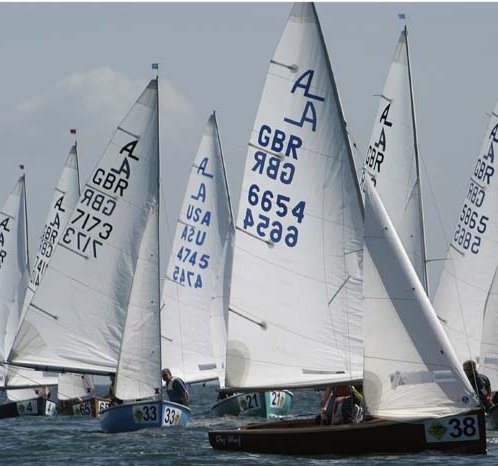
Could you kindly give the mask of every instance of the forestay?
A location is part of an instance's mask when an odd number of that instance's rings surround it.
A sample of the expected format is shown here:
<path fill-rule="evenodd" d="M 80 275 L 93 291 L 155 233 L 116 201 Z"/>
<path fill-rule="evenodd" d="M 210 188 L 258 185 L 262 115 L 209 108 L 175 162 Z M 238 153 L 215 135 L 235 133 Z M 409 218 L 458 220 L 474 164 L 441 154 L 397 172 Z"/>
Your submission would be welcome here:
<path fill-rule="evenodd" d="M 220 379 L 223 385 L 225 366 L 229 276 L 233 246 L 233 236 L 234 228 L 225 171 L 216 118 L 213 112 L 209 119 L 193 163 L 177 225 L 164 286 L 161 305 L 162 351 L 163 366 L 171 369 L 172 373 L 188 382 L 197 382 L 212 379 Z"/>
<path fill-rule="evenodd" d="M 364 389 L 369 413 L 380 418 L 405 420 L 450 415 L 477 407 L 478 403 L 453 349 L 438 319 L 407 255 L 392 223 L 370 179 L 366 178 L 365 212 L 364 317 L 365 338 Z"/>
<path fill-rule="evenodd" d="M 12 362 L 32 367 L 48 367 L 54 370 L 62 368 L 73 371 L 91 373 L 108 373 L 116 371 L 118 356 L 143 234 L 155 202 L 157 190 L 157 162 L 158 142 L 157 119 L 157 81 L 152 80 L 116 130 L 89 180 L 84 187 L 78 203 L 54 251 L 52 259 L 22 322 L 10 357 Z"/>
<path fill-rule="evenodd" d="M 434 300 L 434 306 L 453 345 L 461 363 L 469 359 L 483 363 L 486 368 L 496 372 L 498 367 L 498 349 L 496 336 L 496 326 L 492 327 L 496 319 L 496 287 L 493 283 L 498 265 L 498 196 L 494 152 L 498 145 L 498 103 L 490 117 L 486 134 L 466 191 L 464 201 L 450 245 L 438 288 Z M 483 333 L 483 318 L 485 320 L 484 337 L 481 355 L 481 341 Z"/>
<path fill-rule="evenodd" d="M 303 387 L 362 378 L 362 278 L 363 226 L 361 198 L 339 98 L 314 5 L 310 3 L 295 4 L 270 64 L 249 145 L 237 221 L 229 315 L 227 361 L 227 386 L 246 388 Z"/>
<path fill-rule="evenodd" d="M 381 96 L 362 175 L 362 181 L 367 175 L 374 178 L 376 187 L 399 235 L 403 245 L 425 289 L 427 289 L 426 263 L 420 183 L 414 107 L 411 83 L 406 27 L 401 33 Z"/>

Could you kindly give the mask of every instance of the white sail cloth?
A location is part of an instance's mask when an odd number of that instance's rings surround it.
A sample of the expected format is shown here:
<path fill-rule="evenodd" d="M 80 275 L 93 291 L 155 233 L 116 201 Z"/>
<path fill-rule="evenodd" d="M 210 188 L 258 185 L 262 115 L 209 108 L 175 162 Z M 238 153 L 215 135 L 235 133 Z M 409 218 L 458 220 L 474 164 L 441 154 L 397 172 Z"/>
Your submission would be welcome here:
<path fill-rule="evenodd" d="M 364 390 L 369 413 L 380 418 L 405 420 L 450 415 L 478 407 L 474 392 L 435 313 L 395 229 L 370 179 L 366 177 L 365 215 L 364 305 L 365 309 L 364 321 L 365 337 Z"/>
<path fill-rule="evenodd" d="M 361 198 L 338 94 L 314 5 L 310 3 L 295 4 L 271 61 L 249 144 L 236 228 L 228 330 L 227 369 L 227 386 L 249 388 L 303 387 L 362 378 L 362 280 L 363 226 Z"/>
<path fill-rule="evenodd" d="M 29 276 L 29 270 L 27 250 L 27 238 L 25 186 L 25 179 L 23 174 L 20 178 L 11 192 L 5 204 L 0 212 L 0 335 L 2 339 L 0 347 L 0 360 L 5 361 L 12 346 L 18 326 L 23 302 L 27 287 Z"/>
<path fill-rule="evenodd" d="M 407 33 L 406 28 L 400 36 L 382 93 L 362 174 L 362 180 L 366 176 L 374 177 L 376 187 L 390 216 L 418 276 L 425 288 L 427 286 L 425 250 L 419 173 L 418 166 L 413 102 L 408 54 Z"/>
<path fill-rule="evenodd" d="M 57 396 L 58 400 L 67 400 L 82 399 L 94 396 L 95 394 L 95 388 L 92 376 L 85 374 L 79 374 L 63 373 L 59 374 Z"/>
<path fill-rule="evenodd" d="M 162 366 L 170 368 L 173 374 L 188 382 L 198 382 L 213 379 L 224 379 L 225 366 L 229 271 L 232 254 L 234 228 L 225 171 L 216 118 L 213 113 L 209 119 L 193 163 L 177 225 L 162 295 L 161 314 L 162 342 Z"/>
<path fill-rule="evenodd" d="M 0 361 L 5 361 L 14 341 L 15 334 L 18 328 L 22 307 L 28 284 L 29 274 L 29 261 L 27 249 L 27 233 L 25 175 L 19 179 L 0 212 L 0 336 L 1 340 L 0 349 Z M 36 393 L 27 387 L 56 383 L 56 378 L 43 373 L 11 366 L 1 366 L 2 386 L 9 387 L 6 393 L 9 400 L 21 400 L 38 397 Z M 25 387 L 18 389 L 14 387 Z"/>
<path fill-rule="evenodd" d="M 493 380 L 498 385 L 498 356 L 496 291 L 495 281 L 498 264 L 498 195 L 496 167 L 494 161 L 495 151 L 498 147 L 498 102 L 491 115 L 486 133 L 466 191 L 464 201 L 450 245 L 438 288 L 434 300 L 434 305 L 461 363 L 469 359 L 483 363 Z"/>
<path fill-rule="evenodd" d="M 10 358 L 12 362 L 31 367 L 47 367 L 53 370 L 63 369 L 91 373 L 111 373 L 116 371 L 121 343 L 143 235 L 152 210 L 157 202 L 158 160 L 157 81 L 152 80 L 116 130 L 100 161 L 83 189 L 78 203 L 63 233 L 43 278 L 21 324 Z"/>

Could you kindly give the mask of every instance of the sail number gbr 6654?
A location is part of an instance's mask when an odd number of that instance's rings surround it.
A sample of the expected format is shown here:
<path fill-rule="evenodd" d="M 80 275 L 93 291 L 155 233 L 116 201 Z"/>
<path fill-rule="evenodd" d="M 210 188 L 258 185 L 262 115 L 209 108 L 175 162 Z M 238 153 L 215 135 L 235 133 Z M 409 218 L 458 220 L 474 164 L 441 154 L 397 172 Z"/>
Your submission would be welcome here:
<path fill-rule="evenodd" d="M 285 192 L 296 180 L 299 153 L 303 146 L 303 138 L 267 124 L 262 124 L 258 130 L 256 144 L 250 144 L 255 148 L 250 163 L 251 177 L 254 182 L 247 186 L 247 205 L 243 212 L 242 225 L 243 229 L 260 238 L 274 244 L 281 243 L 291 248 L 295 247 L 299 240 L 299 227 L 305 218 L 306 201 L 302 199 L 295 199 Z M 312 93 L 314 70 L 309 69 L 300 75 L 293 83 L 289 91 L 290 96 L 301 104 L 301 114 L 283 117 L 283 122 L 306 131 L 311 135 L 316 131 L 318 123 L 318 106 L 324 105 L 325 98 Z"/>

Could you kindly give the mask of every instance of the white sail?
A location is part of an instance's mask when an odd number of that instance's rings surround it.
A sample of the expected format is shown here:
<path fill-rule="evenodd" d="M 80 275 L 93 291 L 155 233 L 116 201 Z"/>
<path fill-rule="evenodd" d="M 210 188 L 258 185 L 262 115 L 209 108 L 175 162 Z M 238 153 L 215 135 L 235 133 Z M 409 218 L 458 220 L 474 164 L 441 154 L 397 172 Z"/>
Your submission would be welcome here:
<path fill-rule="evenodd" d="M 61 233 L 65 227 L 78 201 L 80 194 L 78 161 L 76 143 L 71 148 L 56 186 L 54 190 L 54 194 L 40 239 L 40 243 L 34 264 L 32 268 L 29 282 L 24 301 L 22 316 L 24 316 L 52 256 L 55 247 L 60 238 Z M 64 380 L 58 380 L 56 375 L 38 372 L 34 373 L 28 369 L 16 368 L 15 372 L 9 367 L 9 385 L 24 385 L 29 381 L 28 385 L 36 385 L 65 383 Z M 34 388 L 30 396 L 27 390 L 22 397 L 33 398 L 37 396 Z M 62 378 L 66 380 L 72 376 L 65 374 Z M 75 379 L 80 380 L 81 376 L 77 375 Z"/>
<path fill-rule="evenodd" d="M 315 8 L 312 3 L 296 3 L 271 61 L 249 144 L 236 229 L 229 315 L 226 386 L 246 388 L 302 387 L 362 378 L 362 274 L 363 234 L 362 203 L 339 98 Z"/>
<path fill-rule="evenodd" d="M 116 386 L 115 395 L 122 400 L 131 400 L 147 398 L 161 395 L 161 345 L 160 322 L 160 288 L 159 265 L 159 221 L 158 194 L 159 178 L 158 153 L 155 161 L 152 153 L 149 162 L 155 165 L 156 170 L 149 173 L 155 177 L 156 191 L 150 201 L 151 210 L 143 237 L 135 270 L 133 282 L 119 358 L 116 380 Z"/>
<path fill-rule="evenodd" d="M 414 109 L 413 104 L 406 27 L 400 36 L 382 93 L 362 174 L 362 180 L 366 176 L 374 177 L 376 187 L 402 241 L 404 247 L 425 289 L 427 289 L 426 264 L 422 210 Z"/>
<path fill-rule="evenodd" d="M 224 362 L 226 350 L 226 334 L 228 299 L 227 283 L 229 279 L 228 271 L 233 245 L 233 223 L 216 118 L 213 113 L 209 119 L 193 164 L 177 225 L 163 291 L 161 320 L 162 334 L 162 366 L 170 368 L 173 374 L 188 382 L 197 382 L 224 377 Z"/>
<path fill-rule="evenodd" d="M 434 306 L 453 345 L 461 363 L 470 359 L 478 362 L 480 358 L 484 313 L 486 308 L 486 320 L 491 323 L 497 318 L 492 314 L 496 313 L 495 299 L 491 295 L 493 282 L 498 265 L 498 191 L 496 182 L 495 150 L 498 146 L 498 102 L 491 116 L 485 136 L 466 190 L 463 205 L 450 245 L 438 288 L 434 300 Z M 494 358 L 493 366 L 498 367 L 498 361 L 495 356 L 488 354 L 488 363 Z M 485 353 L 496 351 L 487 346 Z M 492 344 L 496 349 L 496 344 L 486 338 L 486 342 Z"/>
<path fill-rule="evenodd" d="M 157 113 L 157 81 L 152 80 L 116 130 L 90 178 L 84 187 L 78 203 L 55 249 L 50 263 L 22 322 L 10 356 L 11 362 L 30 367 L 45 367 L 56 371 L 61 368 L 74 372 L 95 373 L 111 373 L 116 371 L 120 346 L 142 238 L 157 189 L 157 154 L 158 150 Z"/>
<path fill-rule="evenodd" d="M 0 361 L 5 361 L 13 343 L 18 326 L 29 277 L 29 261 L 27 249 L 27 228 L 25 178 L 23 174 L 19 179 L 9 196 L 0 213 L 0 336 L 1 340 L 0 349 Z M 43 377 L 43 374 L 10 366 L 2 366 L 2 386 L 16 387 L 25 387 L 39 385 L 38 379 Z M 8 391 L 7 395 L 12 399 L 22 399 L 31 398 L 35 396 L 30 389 Z"/>
<path fill-rule="evenodd" d="M 388 419 L 410 419 L 450 415 L 479 406 L 473 390 L 440 323 L 420 282 L 398 235 L 370 179 L 366 178 L 365 213 L 364 303 L 365 309 L 364 322 L 365 336 L 364 391 L 370 415 Z"/>
<path fill-rule="evenodd" d="M 31 273 L 25 301 L 25 308 L 29 303 L 33 295 L 37 288 L 51 258 L 56 245 L 80 197 L 79 174 L 76 143 L 71 148 L 67 158 L 62 172 L 57 183 L 44 227 L 41 236 L 39 248 L 36 257 Z"/>
<path fill-rule="evenodd" d="M 80 374 L 63 373 L 59 374 L 57 396 L 58 400 L 65 400 L 82 399 L 94 396 L 95 394 L 95 389 L 92 375 Z"/>

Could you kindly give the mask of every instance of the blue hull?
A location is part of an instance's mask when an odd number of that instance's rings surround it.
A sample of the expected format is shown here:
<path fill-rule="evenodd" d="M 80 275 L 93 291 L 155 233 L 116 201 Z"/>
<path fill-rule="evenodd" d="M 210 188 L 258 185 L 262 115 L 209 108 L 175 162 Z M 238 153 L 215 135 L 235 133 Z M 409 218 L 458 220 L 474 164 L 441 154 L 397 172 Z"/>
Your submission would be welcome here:
<path fill-rule="evenodd" d="M 190 409 L 179 404 L 167 401 L 142 401 L 138 402 L 112 406 L 102 411 L 100 417 L 100 424 L 103 431 L 107 433 L 129 432 L 151 427 L 158 428 L 185 427 L 190 415 Z"/>
<path fill-rule="evenodd" d="M 293 397 L 292 393 L 286 390 L 282 391 L 272 390 L 274 391 L 246 393 L 238 393 L 220 401 L 212 407 L 212 411 L 215 416 L 226 416 L 224 415 L 261 417 L 268 418 L 287 415 L 291 409 Z"/>

